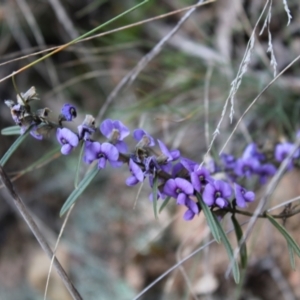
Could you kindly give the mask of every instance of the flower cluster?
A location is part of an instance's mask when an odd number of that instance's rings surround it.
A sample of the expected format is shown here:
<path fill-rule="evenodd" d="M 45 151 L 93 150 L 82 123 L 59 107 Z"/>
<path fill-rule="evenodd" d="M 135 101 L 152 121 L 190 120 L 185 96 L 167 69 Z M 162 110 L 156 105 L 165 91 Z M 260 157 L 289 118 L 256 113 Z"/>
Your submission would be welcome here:
<path fill-rule="evenodd" d="M 56 129 L 56 137 L 61 146 L 61 153 L 68 156 L 73 149 L 81 144 L 84 148 L 83 159 L 84 163 L 90 164 L 96 161 L 99 169 L 105 169 L 108 161 L 112 167 L 117 168 L 128 164 L 130 175 L 125 182 L 129 186 L 133 186 L 148 179 L 149 184 L 153 189 L 154 179 L 158 181 L 157 199 L 153 199 L 153 194 L 149 195 L 151 200 L 165 199 L 170 196 L 176 199 L 176 204 L 186 207 L 186 211 L 184 215 L 184 220 L 191 220 L 201 212 L 202 201 L 212 209 L 224 209 L 228 207 L 239 207 L 243 208 L 255 200 L 255 194 L 243 187 L 243 182 L 251 177 L 256 177 L 261 184 L 265 183 L 269 177 L 275 174 L 278 166 L 291 152 L 294 148 L 294 144 L 286 142 L 277 144 L 271 157 L 260 151 L 255 143 L 248 144 L 241 157 L 237 158 L 232 155 L 223 153 L 217 160 L 212 160 L 207 164 L 201 164 L 181 156 L 179 149 L 171 150 L 160 140 L 155 140 L 152 136 L 142 129 L 134 129 L 133 136 L 137 143 L 133 152 L 128 151 L 128 146 L 124 140 L 130 135 L 130 130 L 119 120 L 106 119 L 100 125 L 99 130 L 106 139 L 103 143 L 93 140 L 92 135 L 97 129 L 95 125 L 95 120 L 91 115 L 87 115 L 83 123 L 79 126 L 77 134 L 63 125 L 64 122 L 71 122 L 77 115 L 76 108 L 70 104 L 65 104 L 62 108 L 57 123 L 51 122 L 47 119 L 49 110 L 46 108 L 35 113 L 31 112 L 29 102 L 36 99 L 36 89 L 32 88 L 27 92 L 17 97 L 17 104 L 10 100 L 4 101 L 10 109 L 14 122 L 21 127 L 21 134 L 29 129 L 32 136 L 38 139 L 43 139 L 42 128 Z M 293 169 L 293 161 L 299 158 L 300 151 L 296 151 L 287 169 Z"/>

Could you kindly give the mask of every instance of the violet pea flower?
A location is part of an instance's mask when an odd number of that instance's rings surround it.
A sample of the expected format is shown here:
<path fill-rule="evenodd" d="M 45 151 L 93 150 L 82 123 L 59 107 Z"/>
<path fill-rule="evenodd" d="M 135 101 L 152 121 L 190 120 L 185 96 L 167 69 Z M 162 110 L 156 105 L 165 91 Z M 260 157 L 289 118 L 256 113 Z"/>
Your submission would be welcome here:
<path fill-rule="evenodd" d="M 122 140 L 130 134 L 130 133 L 129 129 L 120 121 L 116 120 L 106 119 L 101 123 L 100 128 L 101 133 L 111 142 L 113 143 L 120 153 L 126 153 L 127 151 L 127 144 Z"/>
<path fill-rule="evenodd" d="M 77 135 L 73 132 L 67 128 L 57 128 L 56 135 L 58 142 L 62 145 L 61 152 L 63 155 L 67 155 L 71 153 L 72 149 L 78 146 L 79 140 Z"/>
<path fill-rule="evenodd" d="M 226 207 L 228 204 L 228 200 L 231 196 L 232 192 L 232 190 L 229 184 L 224 181 L 220 180 L 216 180 L 207 184 L 204 189 L 203 194 L 202 193 L 203 200 L 208 206 L 217 205 L 221 208 Z"/>
<path fill-rule="evenodd" d="M 116 147 L 113 145 L 109 143 L 105 143 L 101 144 L 98 142 L 93 142 L 87 141 L 85 146 L 85 150 L 83 159 L 85 163 L 90 164 L 94 161 L 98 159 L 98 169 L 104 169 L 106 166 L 106 161 L 108 161 L 112 164 L 117 161 L 119 157 L 119 153 Z"/>

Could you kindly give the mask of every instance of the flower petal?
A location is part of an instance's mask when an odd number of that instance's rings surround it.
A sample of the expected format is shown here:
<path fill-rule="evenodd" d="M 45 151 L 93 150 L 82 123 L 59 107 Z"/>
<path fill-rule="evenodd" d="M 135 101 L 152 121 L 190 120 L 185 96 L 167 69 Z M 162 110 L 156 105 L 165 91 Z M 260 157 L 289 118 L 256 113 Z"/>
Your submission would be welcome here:
<path fill-rule="evenodd" d="M 114 128 L 113 121 L 111 119 L 107 119 L 103 121 L 100 126 L 100 130 L 103 135 L 108 139 L 109 139 L 112 132 Z"/>
<path fill-rule="evenodd" d="M 218 197 L 215 202 L 215 204 L 219 206 L 221 208 L 225 208 L 223 207 L 227 206 L 228 203 L 227 202 L 224 198 Z"/>
<path fill-rule="evenodd" d="M 119 120 L 115 120 L 114 122 L 113 120 L 113 124 L 114 128 L 118 130 L 119 132 L 119 136 L 120 134 L 119 140 L 122 140 L 130 134 L 130 130 L 120 121 Z"/>
<path fill-rule="evenodd" d="M 194 190 L 194 189 L 191 183 L 185 179 L 177 177 L 176 179 L 175 177 L 176 186 L 182 191 L 186 194 L 191 195 L 193 194 Z"/>
<path fill-rule="evenodd" d="M 177 194 L 176 192 L 177 186 L 174 179 L 170 179 L 165 183 L 163 191 L 166 195 L 171 196 L 175 198 L 177 198 Z"/>
<path fill-rule="evenodd" d="M 201 188 L 201 184 L 198 176 L 196 173 L 197 172 L 193 172 L 190 174 L 191 182 L 195 190 L 200 193 Z"/>
<path fill-rule="evenodd" d="M 184 193 L 179 193 L 177 197 L 177 204 L 180 205 L 186 205 L 187 198 L 188 198 L 186 194 Z"/>
<path fill-rule="evenodd" d="M 77 147 L 79 142 L 78 136 L 73 132 L 70 129 L 66 128 L 62 128 L 60 133 L 61 137 L 62 138 L 66 140 L 72 147 Z"/>
<path fill-rule="evenodd" d="M 138 181 L 142 182 L 144 179 L 144 174 L 140 167 L 131 159 L 130 160 L 129 164 L 130 170 L 131 170 L 133 175 L 137 178 Z"/>
<path fill-rule="evenodd" d="M 133 135 L 134 139 L 138 141 L 139 142 L 143 139 L 145 139 L 145 146 L 151 146 L 149 147 L 155 146 L 155 142 L 152 136 L 150 135 L 145 131 L 141 129 L 136 129 L 135 131 L 134 129 Z"/>
<path fill-rule="evenodd" d="M 98 158 L 99 153 L 101 153 L 101 144 L 98 142 L 94 142 L 86 141 L 85 144 L 85 146 L 83 160 L 85 163 L 90 164 L 95 160 Z"/>
<path fill-rule="evenodd" d="M 102 153 L 104 153 L 109 161 L 117 161 L 119 157 L 119 153 L 116 147 L 113 145 L 109 143 L 103 143 L 101 146 Z"/>
<path fill-rule="evenodd" d="M 186 205 L 192 212 L 193 210 L 193 213 L 197 214 L 199 213 L 199 209 L 198 205 L 191 199 L 189 197 L 186 201 Z"/>
<path fill-rule="evenodd" d="M 106 166 L 106 159 L 104 157 L 100 157 L 98 161 L 98 169 L 104 169 Z"/>
<path fill-rule="evenodd" d="M 76 118 L 77 114 L 75 106 L 74 106 L 70 104 L 64 104 L 61 110 L 61 114 L 67 122 L 68 121 L 72 121 L 73 118 Z"/>
<path fill-rule="evenodd" d="M 213 183 L 208 183 L 205 187 L 202 195 L 203 199 L 203 200 L 208 206 L 212 206 L 213 205 L 215 201 L 215 197 L 214 195 L 216 191 L 215 186 L 214 187 Z"/>
<path fill-rule="evenodd" d="M 244 195 L 244 197 L 247 203 L 248 202 L 253 202 L 255 199 L 255 193 L 251 191 L 247 191 Z"/>
<path fill-rule="evenodd" d="M 129 186 L 133 186 L 137 184 L 139 182 L 135 176 L 132 176 L 126 179 L 126 185 Z"/>
<path fill-rule="evenodd" d="M 128 148 L 127 144 L 123 141 L 118 141 L 115 145 L 115 146 L 118 150 L 120 153 L 124 153 L 128 152 Z"/>
<path fill-rule="evenodd" d="M 64 155 L 67 155 L 71 153 L 69 152 L 71 152 L 73 148 L 72 146 L 68 144 L 64 144 L 61 149 L 61 153 Z"/>
<path fill-rule="evenodd" d="M 189 209 L 185 212 L 185 213 L 183 217 L 185 219 L 183 220 L 189 221 L 193 219 L 195 215 L 195 213 Z"/>

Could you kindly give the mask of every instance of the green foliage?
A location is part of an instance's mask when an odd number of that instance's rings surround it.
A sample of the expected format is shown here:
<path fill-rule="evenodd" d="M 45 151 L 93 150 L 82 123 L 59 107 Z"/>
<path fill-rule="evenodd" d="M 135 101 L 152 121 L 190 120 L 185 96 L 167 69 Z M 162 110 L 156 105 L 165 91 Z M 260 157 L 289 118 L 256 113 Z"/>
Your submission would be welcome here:
<path fill-rule="evenodd" d="M 20 135 L 20 126 L 11 126 L 6 128 L 5 128 L 1 130 L 1 134 L 4 135 Z"/>
<path fill-rule="evenodd" d="M 231 216 L 232 224 L 233 222 L 235 232 L 237 239 L 238 244 L 240 244 L 241 241 L 243 236 L 243 232 L 241 227 L 234 214 Z M 247 248 L 246 243 L 242 243 L 244 244 L 240 245 L 240 260 L 242 269 L 245 269 L 247 266 Z"/>
<path fill-rule="evenodd" d="M 20 135 L 8 150 L 3 156 L 0 161 L 0 163 L 3 167 L 4 166 L 13 153 L 14 153 L 24 140 L 26 139 L 30 132 L 31 128 L 32 127 L 29 127 L 26 132 L 22 135 Z"/>
<path fill-rule="evenodd" d="M 232 263 L 232 270 L 234 279 L 236 283 L 239 283 L 240 279 L 240 274 L 239 267 L 237 262 L 234 258 L 234 255 L 233 250 L 225 232 L 224 231 L 220 223 L 215 215 L 213 215 L 217 227 L 223 244 L 224 245 L 228 255 L 230 262 L 231 265 Z"/>
<path fill-rule="evenodd" d="M 153 207 L 155 219 L 159 218 L 158 217 L 157 212 L 157 203 L 158 181 L 158 177 L 159 176 L 155 175 L 153 181 L 152 196 L 153 194 Z"/>
<path fill-rule="evenodd" d="M 290 262 L 293 269 L 295 269 L 294 252 L 299 258 L 300 256 L 300 249 L 297 243 L 296 242 L 283 226 L 274 219 L 271 215 L 267 214 L 267 217 L 272 224 L 283 236 L 286 240 L 288 247 L 290 259 Z"/>
<path fill-rule="evenodd" d="M 73 191 L 67 199 L 62 207 L 60 212 L 60 216 L 63 216 L 77 200 L 79 197 L 89 185 L 94 178 L 95 178 L 99 171 L 98 167 L 99 166 L 95 165 L 92 170 L 87 173 L 83 179 L 79 184 L 77 188 L 73 190 Z"/>
<path fill-rule="evenodd" d="M 209 207 L 205 204 L 201 196 L 197 191 L 196 196 L 199 202 L 203 212 L 205 216 L 209 227 L 214 238 L 217 242 L 218 243 L 222 242 L 221 241 L 220 233 L 218 228 L 218 224 L 217 224 L 213 214 Z"/>

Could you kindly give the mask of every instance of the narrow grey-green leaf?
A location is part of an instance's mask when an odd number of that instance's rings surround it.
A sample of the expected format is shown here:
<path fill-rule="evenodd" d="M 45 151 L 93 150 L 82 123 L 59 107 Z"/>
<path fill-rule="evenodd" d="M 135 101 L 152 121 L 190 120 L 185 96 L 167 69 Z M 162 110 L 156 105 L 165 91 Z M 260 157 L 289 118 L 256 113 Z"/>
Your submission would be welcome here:
<path fill-rule="evenodd" d="M 295 259 L 294 254 L 294 250 L 290 243 L 287 243 L 289 253 L 289 257 L 291 266 L 294 271 L 296 270 Z"/>
<path fill-rule="evenodd" d="M 80 149 L 81 147 L 80 152 L 78 160 L 75 174 L 75 178 L 74 182 L 75 190 L 78 186 L 80 172 L 80 168 L 81 164 L 84 151 L 85 142 L 83 141 L 81 144 Z"/>
<path fill-rule="evenodd" d="M 197 191 L 196 196 L 199 202 L 203 212 L 205 216 L 209 227 L 214 238 L 217 242 L 218 243 L 220 243 L 221 240 L 219 230 L 212 212 L 211 211 L 204 201 L 203 201 L 201 196 Z"/>
<path fill-rule="evenodd" d="M 20 126 L 19 126 L 15 125 L 17 126 L 12 126 L 2 129 L 1 132 L 2 135 L 20 135 Z"/>
<path fill-rule="evenodd" d="M 164 199 L 162 204 L 159 209 L 159 213 L 163 212 L 162 211 L 166 206 L 171 198 L 170 196 L 167 196 L 166 199 Z"/>
<path fill-rule="evenodd" d="M 157 196 L 158 192 L 157 194 L 158 186 L 158 176 L 155 174 L 153 181 L 152 194 L 153 202 L 152 200 L 153 204 L 153 208 L 155 217 L 156 220 L 158 218 L 157 213 Z"/>
<path fill-rule="evenodd" d="M 238 244 L 239 244 L 242 238 L 243 234 L 242 228 L 241 227 L 234 215 L 231 216 L 231 217 L 237 239 Z M 247 248 L 246 243 L 241 244 L 240 253 L 241 266 L 244 270 L 247 266 Z"/>
<path fill-rule="evenodd" d="M 5 164 L 11 156 L 16 150 L 19 146 L 26 138 L 30 132 L 31 126 L 24 134 L 19 136 L 11 146 L 8 150 L 3 156 L 0 161 L 0 163 L 3 167 Z"/>
<path fill-rule="evenodd" d="M 87 173 L 83 179 L 79 184 L 77 188 L 78 189 L 73 190 L 73 191 L 65 202 L 61 209 L 60 214 L 62 217 L 75 202 L 78 198 L 84 191 L 95 177 L 98 174 L 99 170 L 97 165 L 95 165 L 92 170 Z"/>
<path fill-rule="evenodd" d="M 278 230 L 284 237 L 289 245 L 293 248 L 294 252 L 300 257 L 300 249 L 297 243 L 296 242 L 283 226 L 274 219 L 271 215 L 268 214 L 266 215 L 269 220 Z"/>
<path fill-rule="evenodd" d="M 239 267 L 237 262 L 234 258 L 234 255 L 233 250 L 225 232 L 224 231 L 219 221 L 218 221 L 216 216 L 214 216 L 215 221 L 218 227 L 220 235 L 221 235 L 221 239 L 224 245 L 228 255 L 231 264 L 233 261 L 233 265 L 232 270 L 234 279 L 236 283 L 239 283 L 240 279 L 240 274 Z"/>

